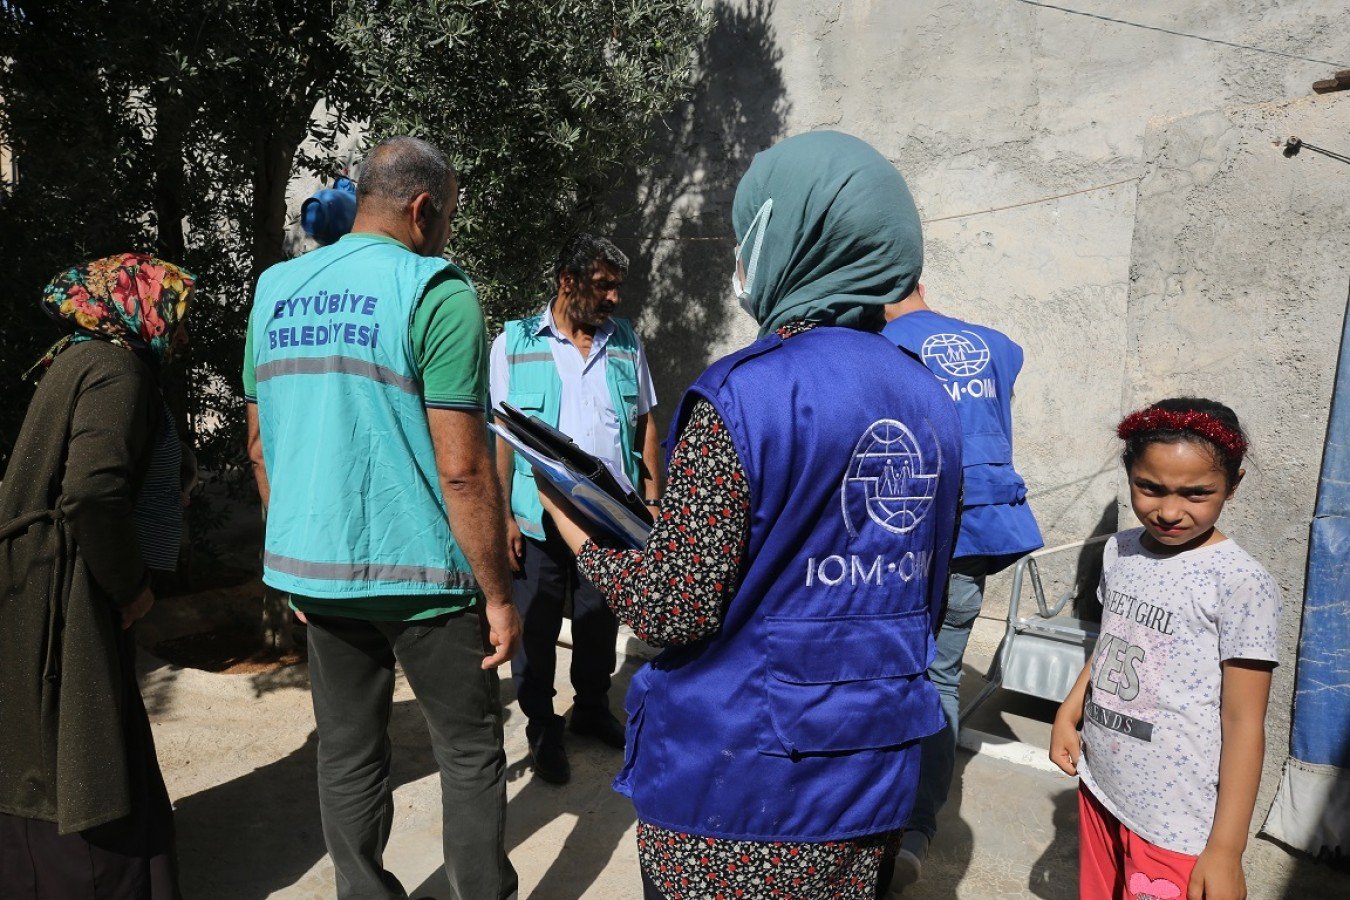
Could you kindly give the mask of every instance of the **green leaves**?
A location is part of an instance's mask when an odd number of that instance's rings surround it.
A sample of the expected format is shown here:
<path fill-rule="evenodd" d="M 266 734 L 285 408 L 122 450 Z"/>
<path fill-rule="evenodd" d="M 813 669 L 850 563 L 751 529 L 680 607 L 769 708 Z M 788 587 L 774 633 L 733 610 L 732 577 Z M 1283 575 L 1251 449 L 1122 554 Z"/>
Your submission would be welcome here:
<path fill-rule="evenodd" d="M 336 38 L 369 76 L 368 143 L 393 134 L 414 132 L 445 148 L 456 159 L 464 192 L 450 253 L 474 275 L 490 317 L 495 322 L 535 307 L 547 289 L 547 266 L 568 234 L 606 218 L 601 199 L 621 171 L 641 164 L 651 124 L 686 95 L 695 51 L 708 31 L 709 19 L 696 0 L 514 0 L 510 2 L 389 0 L 371 17 L 367 3 L 351 3 L 348 14 L 362 24 L 339 29 Z"/>
<path fill-rule="evenodd" d="M 455 158 L 464 194 L 449 252 L 475 277 L 492 325 L 537 305 L 546 291 L 548 265 L 569 233 L 610 219 L 602 201 L 620 174 L 642 164 L 651 126 L 687 94 L 695 54 L 711 23 L 699 0 L 223 0 L 0 0 L 0 125 L 21 171 L 19 183 L 0 199 L 0 250 L 11 263 L 0 326 L 0 379 L 8 405 L 0 408 L 0 459 L 6 454 L 28 394 L 14 389 L 18 376 L 52 334 L 35 307 L 39 290 L 51 274 L 67 262 L 132 248 L 171 252 L 200 277 L 187 401 L 194 418 L 204 466 L 220 470 L 242 460 L 242 406 L 237 383 L 253 272 L 285 256 L 286 187 L 297 169 L 328 178 L 348 163 L 352 134 L 363 133 L 366 146 L 391 134 L 410 133 L 429 139 Z"/>

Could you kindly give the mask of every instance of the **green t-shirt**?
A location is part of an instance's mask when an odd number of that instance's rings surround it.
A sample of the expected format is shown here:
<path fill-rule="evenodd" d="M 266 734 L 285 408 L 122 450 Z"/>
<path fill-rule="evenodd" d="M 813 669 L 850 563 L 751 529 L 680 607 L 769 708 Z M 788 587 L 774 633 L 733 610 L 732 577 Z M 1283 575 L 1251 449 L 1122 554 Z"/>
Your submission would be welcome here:
<path fill-rule="evenodd" d="M 474 287 L 453 270 L 447 268 L 430 280 L 411 317 L 410 331 L 413 353 L 421 381 L 424 405 L 429 408 L 486 411 L 488 403 L 488 346 L 485 323 Z M 431 605 L 441 598 L 424 596 L 381 596 L 338 601 L 292 597 L 292 606 L 308 614 L 329 615 L 379 621 L 416 621 L 456 612 L 473 605 L 477 598 L 472 595 L 446 595 L 445 599 L 456 601 L 449 605 Z M 244 351 L 243 385 L 246 401 L 256 402 L 251 316 Z M 380 235 L 354 233 L 343 237 L 341 242 L 356 238 L 382 241 L 404 247 L 400 241 Z"/>

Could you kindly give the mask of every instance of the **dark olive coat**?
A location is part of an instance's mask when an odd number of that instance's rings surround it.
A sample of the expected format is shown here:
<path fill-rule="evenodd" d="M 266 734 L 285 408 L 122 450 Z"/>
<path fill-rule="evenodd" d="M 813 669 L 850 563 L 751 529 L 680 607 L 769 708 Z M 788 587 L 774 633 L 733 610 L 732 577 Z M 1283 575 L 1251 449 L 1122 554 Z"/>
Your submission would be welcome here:
<path fill-rule="evenodd" d="M 101 340 L 74 345 L 58 355 L 36 389 L 0 491 L 0 812 L 56 822 L 64 835 L 129 815 L 146 761 L 140 739 L 145 715 L 130 663 L 133 645 L 120 626 L 120 607 L 134 601 L 149 579 L 136 542 L 133 514 L 135 497 L 147 467 L 161 402 L 154 373 L 134 353 Z"/>

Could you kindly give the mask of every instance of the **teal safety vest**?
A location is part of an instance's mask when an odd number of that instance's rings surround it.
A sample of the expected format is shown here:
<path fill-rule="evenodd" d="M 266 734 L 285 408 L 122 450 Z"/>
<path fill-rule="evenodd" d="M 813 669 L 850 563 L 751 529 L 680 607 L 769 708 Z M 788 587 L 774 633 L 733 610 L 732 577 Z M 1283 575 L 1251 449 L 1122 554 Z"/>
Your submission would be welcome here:
<path fill-rule="evenodd" d="M 562 383 L 555 364 L 548 334 L 537 334 L 543 318 L 543 312 L 530 317 L 507 322 L 504 329 L 509 380 L 508 403 L 557 427 L 560 414 Z M 640 449 L 635 446 L 636 423 L 639 388 L 637 367 L 638 343 L 633 327 L 627 319 L 611 318 L 615 328 L 605 346 L 606 379 L 612 403 L 618 419 L 624 471 L 634 488 L 640 488 Z M 544 540 L 543 511 L 531 465 L 516 453 L 511 486 L 511 511 L 522 533 L 538 540 Z"/>
<path fill-rule="evenodd" d="M 412 313 L 432 277 L 449 267 L 467 282 L 469 277 L 443 259 L 422 257 L 400 246 L 375 238 L 353 236 L 270 268 L 259 278 L 250 322 L 262 443 L 271 490 L 266 529 L 263 581 L 274 588 L 312 598 L 344 599 L 381 596 L 469 594 L 478 591 L 467 562 L 450 531 L 409 332 Z"/>

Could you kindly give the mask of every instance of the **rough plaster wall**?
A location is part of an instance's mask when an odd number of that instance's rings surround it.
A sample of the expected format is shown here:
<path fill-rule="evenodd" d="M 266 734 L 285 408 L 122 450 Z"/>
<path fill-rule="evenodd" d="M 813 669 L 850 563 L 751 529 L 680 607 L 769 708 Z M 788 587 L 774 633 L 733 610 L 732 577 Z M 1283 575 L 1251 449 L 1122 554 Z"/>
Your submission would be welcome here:
<path fill-rule="evenodd" d="M 1284 593 L 1280 655 L 1268 721 L 1268 754 L 1257 818 L 1264 816 L 1286 754 L 1307 549 L 1350 276 L 1350 166 L 1307 152 L 1286 160 L 1271 140 L 1295 134 L 1319 146 L 1345 150 L 1350 139 L 1350 95 L 1342 94 L 1204 113 L 1151 127 L 1144 145 L 1150 171 L 1140 183 L 1127 320 L 1125 405 L 1134 409 L 1160 397 L 1187 394 L 1212 397 L 1233 406 L 1249 432 L 1252 447 L 1245 480 L 1219 525 L 1272 571 Z M 1134 523 L 1121 481 L 1122 523 Z"/>
<path fill-rule="evenodd" d="M 673 118 L 657 165 L 630 198 L 643 212 L 618 230 L 637 262 L 627 300 L 649 342 L 659 392 L 666 410 L 706 362 L 750 340 L 754 328 L 729 297 L 727 283 L 732 262 L 729 198 L 753 153 L 786 134 L 823 127 L 847 130 L 872 142 L 903 171 L 926 219 L 927 254 L 925 280 L 935 306 L 1006 330 L 1028 349 L 1015 407 L 1017 456 L 1049 544 L 1078 539 L 1110 524 L 1115 513 L 1116 446 L 1111 429 L 1121 410 L 1127 281 L 1137 179 L 1144 170 L 1143 134 L 1149 119 L 1304 95 L 1334 68 L 1240 50 L 1001 0 L 891 0 L 714 2 L 717 25 L 705 59 L 706 74 L 690 107 Z M 1350 64 L 1350 5 L 1342 0 L 1207 0 L 1200 2 L 1074 0 L 1063 5 L 1186 32 Z M 945 217 L 1079 191 L 1071 196 L 994 213 L 951 219 Z M 996 583 L 989 612 L 996 612 L 1007 588 Z"/>

